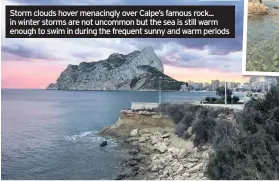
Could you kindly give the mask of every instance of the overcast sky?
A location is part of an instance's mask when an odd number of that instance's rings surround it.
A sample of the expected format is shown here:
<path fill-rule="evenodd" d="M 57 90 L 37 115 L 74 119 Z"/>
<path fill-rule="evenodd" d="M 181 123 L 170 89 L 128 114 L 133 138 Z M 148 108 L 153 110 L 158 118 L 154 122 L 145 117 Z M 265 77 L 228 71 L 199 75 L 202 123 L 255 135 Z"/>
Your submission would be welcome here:
<path fill-rule="evenodd" d="M 136 50 L 140 50 L 148 46 L 152 46 L 156 53 L 163 63 L 165 68 L 165 73 L 177 79 L 184 81 L 190 80 L 199 81 L 209 81 L 212 79 L 228 79 L 232 81 L 244 81 L 248 79 L 241 76 L 241 68 L 243 21 L 243 1 L 227 2 L 194 1 L 190 0 L 142 0 L 138 1 L 132 0 L 32 0 L 5 0 L 2 4 L 2 44 L 1 48 L 2 68 L 2 87 L 11 88 L 42 88 L 55 81 L 68 64 L 78 64 L 83 61 L 98 61 L 106 58 L 112 53 L 121 53 L 126 54 Z M 109 5 L 215 5 L 236 5 L 236 38 L 232 39 L 177 39 L 170 39 L 165 38 L 161 39 L 81 39 L 5 39 L 5 5 L 100 5 L 104 4 Z M 230 66 L 227 68 L 223 67 Z"/>

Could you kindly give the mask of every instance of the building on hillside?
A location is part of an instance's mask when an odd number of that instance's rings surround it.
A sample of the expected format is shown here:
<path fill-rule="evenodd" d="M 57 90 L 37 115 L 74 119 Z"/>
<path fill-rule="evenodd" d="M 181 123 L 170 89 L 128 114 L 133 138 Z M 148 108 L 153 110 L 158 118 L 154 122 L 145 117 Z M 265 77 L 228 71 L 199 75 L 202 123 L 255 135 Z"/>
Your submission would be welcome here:
<path fill-rule="evenodd" d="M 223 87 L 225 86 L 225 81 L 220 82 L 220 85 L 218 86 Z"/>
<path fill-rule="evenodd" d="M 212 90 L 216 90 L 219 86 L 220 85 L 220 81 L 218 80 L 212 80 L 211 82 Z"/>
<path fill-rule="evenodd" d="M 195 90 L 201 90 L 203 87 L 203 83 L 194 83 L 193 86 Z"/>
<path fill-rule="evenodd" d="M 188 91 L 188 87 L 186 83 L 181 85 L 181 90 L 179 91 Z"/>
<path fill-rule="evenodd" d="M 250 89 L 253 90 L 260 90 L 264 92 L 265 91 L 271 90 L 270 89 L 271 87 L 277 84 L 277 80 L 276 77 L 264 77 L 255 76 L 251 77 L 249 84 L 250 82 Z"/>
<path fill-rule="evenodd" d="M 211 85 L 209 84 L 211 83 L 205 82 L 204 81 L 203 88 L 209 89 Z"/>

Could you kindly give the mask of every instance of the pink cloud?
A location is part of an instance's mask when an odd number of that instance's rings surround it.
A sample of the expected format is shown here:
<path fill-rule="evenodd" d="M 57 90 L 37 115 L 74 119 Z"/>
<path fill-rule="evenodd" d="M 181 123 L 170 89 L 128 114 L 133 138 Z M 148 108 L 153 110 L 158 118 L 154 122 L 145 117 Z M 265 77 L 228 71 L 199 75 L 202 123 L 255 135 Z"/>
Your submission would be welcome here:
<path fill-rule="evenodd" d="M 171 66 L 164 66 L 165 75 L 166 74 L 178 80 L 186 82 L 190 80 L 197 82 L 211 82 L 211 80 L 216 80 L 232 82 L 245 82 L 249 81 L 250 77 L 246 76 L 242 76 L 240 72 L 222 72 L 217 70 L 205 68 L 182 68 Z"/>
<path fill-rule="evenodd" d="M 41 61 L 43 60 L 35 61 L 37 60 L 29 61 L 12 61 L 6 60 L 8 61 L 2 61 L 2 77 L 1 81 L 2 85 L 2 88 L 46 88 L 50 82 L 55 82 L 58 77 L 60 74 L 65 68 L 65 66 L 53 64 L 48 61 Z"/>
<path fill-rule="evenodd" d="M 17 61 L 7 60 L 2 62 L 2 78 L 1 82 L 2 84 L 2 88 L 45 88 L 51 83 L 56 81 L 60 74 L 66 67 L 66 65 L 60 65 L 49 61 L 43 60 L 21 61 Z M 182 68 L 170 66 L 165 66 L 165 74 L 166 74 L 178 80 L 183 81 L 187 81 L 192 80 L 196 82 L 209 82 L 216 79 L 223 81 L 247 82 L 250 77 L 243 76 L 238 72 L 231 72 L 225 73 L 217 70 L 205 68 Z"/>

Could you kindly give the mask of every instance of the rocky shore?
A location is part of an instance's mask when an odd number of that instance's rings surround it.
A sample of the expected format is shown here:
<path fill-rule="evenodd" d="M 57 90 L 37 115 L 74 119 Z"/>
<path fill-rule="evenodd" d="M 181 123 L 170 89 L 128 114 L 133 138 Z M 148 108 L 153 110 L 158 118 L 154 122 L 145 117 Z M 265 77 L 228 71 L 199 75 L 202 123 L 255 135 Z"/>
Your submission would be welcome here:
<path fill-rule="evenodd" d="M 109 135 L 121 137 L 124 143 L 130 145 L 130 149 L 126 150 L 130 157 L 125 162 L 123 172 L 116 176 L 115 179 L 120 180 L 126 179 L 149 180 L 198 180 L 204 180 L 208 179 L 204 174 L 204 170 L 207 163 L 211 148 L 208 146 L 204 146 L 200 148 L 194 147 L 192 140 L 190 139 L 186 141 L 180 138 L 175 135 L 175 127 L 171 120 L 164 116 L 157 115 L 155 112 L 139 111 L 135 112 L 131 111 L 122 111 L 120 118 L 116 124 L 103 129 L 100 133 L 100 135 Z"/>

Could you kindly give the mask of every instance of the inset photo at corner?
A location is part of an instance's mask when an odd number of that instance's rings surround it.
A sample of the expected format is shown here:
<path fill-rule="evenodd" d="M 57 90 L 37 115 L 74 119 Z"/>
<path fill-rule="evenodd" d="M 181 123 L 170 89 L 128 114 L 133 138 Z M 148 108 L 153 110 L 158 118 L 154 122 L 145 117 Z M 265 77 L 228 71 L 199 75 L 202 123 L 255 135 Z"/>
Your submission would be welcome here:
<path fill-rule="evenodd" d="M 275 76 L 279 76 L 279 0 L 250 0 L 245 2 L 245 7 L 246 15 L 244 23 L 244 48 L 243 71 L 243 75 L 258 75 Z"/>

